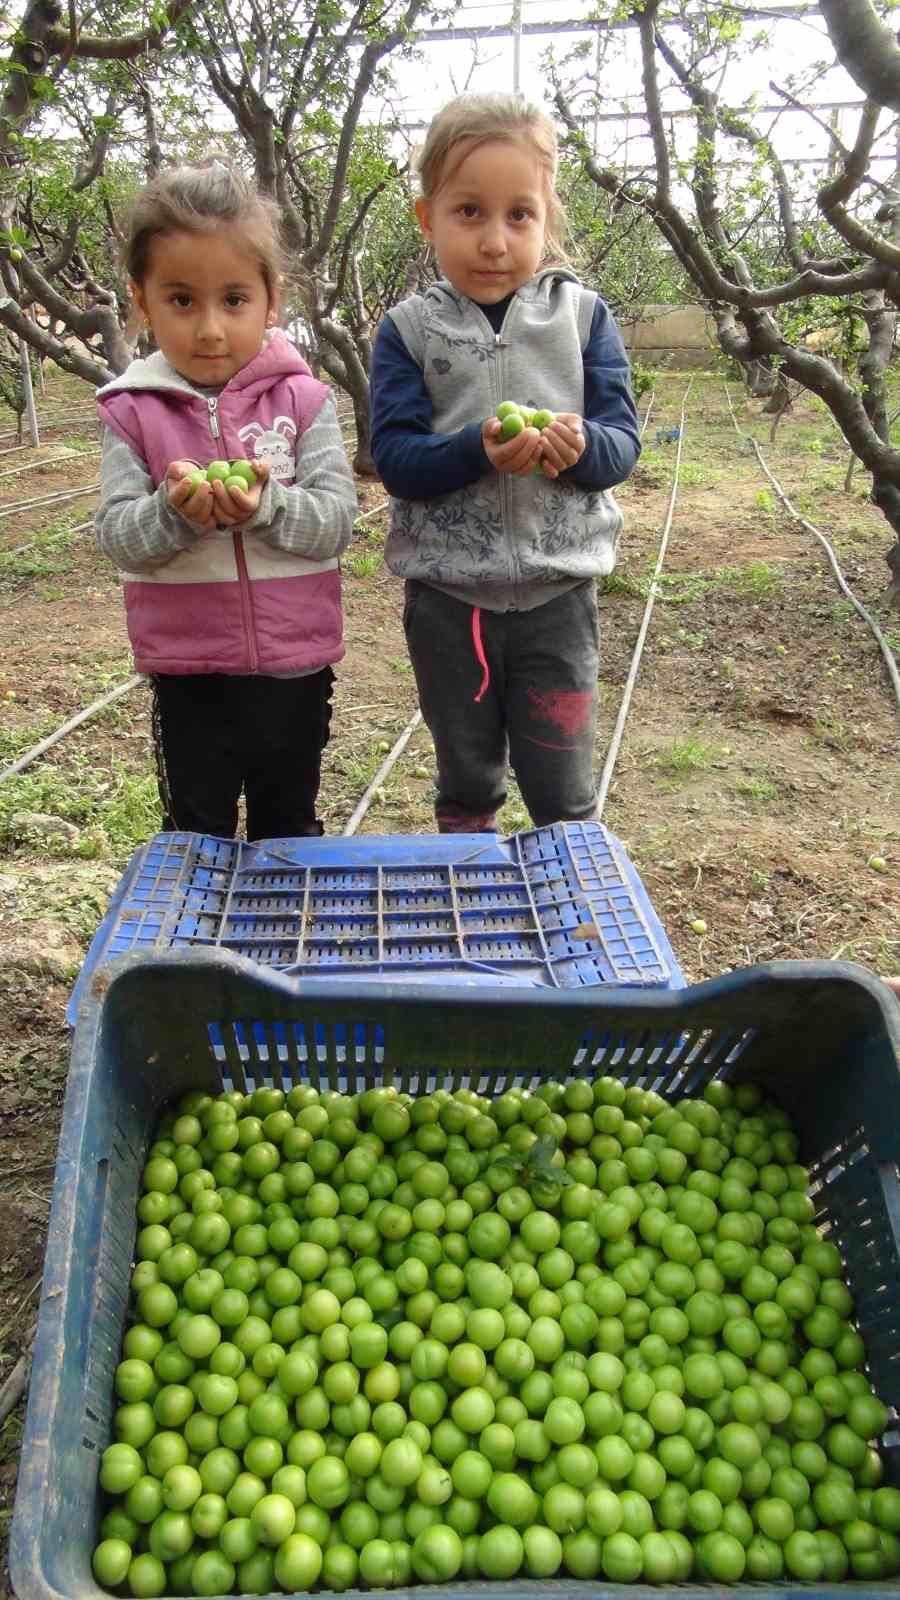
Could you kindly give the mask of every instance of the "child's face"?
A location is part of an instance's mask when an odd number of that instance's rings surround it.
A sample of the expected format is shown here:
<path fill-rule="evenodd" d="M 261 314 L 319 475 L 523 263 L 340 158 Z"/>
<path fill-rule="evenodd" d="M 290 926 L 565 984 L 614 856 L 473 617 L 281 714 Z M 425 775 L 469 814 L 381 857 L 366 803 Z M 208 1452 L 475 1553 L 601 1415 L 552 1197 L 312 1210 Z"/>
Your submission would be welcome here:
<path fill-rule="evenodd" d="M 131 284 L 134 302 L 147 317 L 160 350 L 172 366 L 189 381 L 204 386 L 223 385 L 259 353 L 266 328 L 275 316 L 258 259 L 239 242 L 219 231 L 209 234 L 178 231 L 154 238 L 150 246 L 148 270 L 141 284 Z"/>
<path fill-rule="evenodd" d="M 542 255 L 547 215 L 544 173 L 536 155 L 526 142 L 491 139 L 475 148 L 453 166 L 432 197 L 416 201 L 416 211 L 424 236 L 432 243 L 442 272 L 458 291 L 483 304 L 495 304 L 527 281 L 536 271 Z"/>

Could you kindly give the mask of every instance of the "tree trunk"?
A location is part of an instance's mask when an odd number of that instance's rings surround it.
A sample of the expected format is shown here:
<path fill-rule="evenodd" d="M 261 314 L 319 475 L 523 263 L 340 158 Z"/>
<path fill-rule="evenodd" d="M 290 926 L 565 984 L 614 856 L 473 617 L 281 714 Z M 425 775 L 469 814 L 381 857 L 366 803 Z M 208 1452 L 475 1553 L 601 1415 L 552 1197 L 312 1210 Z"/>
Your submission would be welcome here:
<path fill-rule="evenodd" d="M 24 410 L 27 415 L 33 447 L 38 447 L 40 443 L 39 429 L 33 389 L 30 351 L 29 347 L 24 340 L 20 340 L 19 348 Z"/>
<path fill-rule="evenodd" d="M 867 325 L 869 337 L 868 348 L 860 357 L 858 364 L 861 381 L 861 395 L 866 414 L 878 436 L 885 445 L 890 445 L 890 437 L 885 380 L 885 374 L 893 352 L 897 321 L 897 312 L 887 308 L 883 291 L 868 291 L 863 297 L 863 317 Z"/>
<path fill-rule="evenodd" d="M 27 117 L 34 103 L 36 81 L 46 73 L 51 54 L 49 36 L 63 13 L 58 0 L 29 0 L 17 30 L 9 61 L 9 68 L 0 105 L 0 164 L 8 166 L 15 163 L 13 151 L 18 135 L 16 129 Z"/>
<path fill-rule="evenodd" d="M 369 387 L 365 378 L 360 379 L 358 374 L 345 374 L 343 385 L 353 405 L 357 444 L 352 460 L 353 470 L 362 476 L 377 477 L 377 469 L 371 454 L 371 421 Z"/>
<path fill-rule="evenodd" d="M 370 440 L 371 426 L 369 388 L 368 378 L 352 337 L 347 330 L 327 317 L 316 317 L 315 325 L 320 341 L 320 358 L 322 365 L 347 393 L 353 404 L 357 438 L 356 450 L 352 462 L 355 471 L 364 476 L 378 476 L 371 452 Z"/>

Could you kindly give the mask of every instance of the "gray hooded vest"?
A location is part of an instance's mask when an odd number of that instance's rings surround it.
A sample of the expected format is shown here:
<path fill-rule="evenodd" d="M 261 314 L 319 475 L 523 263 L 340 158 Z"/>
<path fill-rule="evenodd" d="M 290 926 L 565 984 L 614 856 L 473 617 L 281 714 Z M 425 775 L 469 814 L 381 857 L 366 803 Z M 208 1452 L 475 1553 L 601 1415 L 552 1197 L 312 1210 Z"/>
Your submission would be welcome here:
<path fill-rule="evenodd" d="M 613 570 L 622 514 L 610 490 L 587 490 L 564 478 L 550 480 L 541 473 L 521 478 L 488 469 L 480 479 L 459 490 L 427 500 L 394 499 L 385 555 L 388 568 L 397 575 L 423 581 L 467 603 L 498 611 L 531 609 L 585 581 Z M 391 318 L 410 354 L 421 369 L 434 406 L 433 431 L 447 434 L 493 415 L 502 399 L 559 412 L 584 413 L 583 352 L 589 337 L 597 297 L 564 268 L 543 269 L 516 292 L 497 335 L 479 306 L 443 280 L 392 308 Z"/>

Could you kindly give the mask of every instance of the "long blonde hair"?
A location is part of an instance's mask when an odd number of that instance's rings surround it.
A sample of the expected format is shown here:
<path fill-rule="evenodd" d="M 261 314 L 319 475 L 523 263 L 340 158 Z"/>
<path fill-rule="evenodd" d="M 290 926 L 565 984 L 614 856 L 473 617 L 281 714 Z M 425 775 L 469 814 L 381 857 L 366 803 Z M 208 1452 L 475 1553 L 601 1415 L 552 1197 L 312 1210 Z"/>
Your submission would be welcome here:
<path fill-rule="evenodd" d="M 543 259 L 569 263 L 564 241 L 567 230 L 565 211 L 556 190 L 558 145 L 555 127 L 549 117 L 538 107 L 522 100 L 516 94 L 462 94 L 446 104 L 431 122 L 424 144 L 418 154 L 416 163 L 423 199 L 432 199 L 466 155 L 482 144 L 495 140 L 528 144 L 537 158 L 543 173 L 547 206 Z"/>

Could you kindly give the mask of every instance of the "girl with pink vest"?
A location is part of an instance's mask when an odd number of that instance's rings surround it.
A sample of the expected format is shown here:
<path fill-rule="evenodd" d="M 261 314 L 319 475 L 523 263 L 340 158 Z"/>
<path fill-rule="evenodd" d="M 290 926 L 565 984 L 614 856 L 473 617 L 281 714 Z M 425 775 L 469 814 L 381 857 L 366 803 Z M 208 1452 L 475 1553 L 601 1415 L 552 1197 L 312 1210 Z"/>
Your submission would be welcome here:
<path fill-rule="evenodd" d="M 357 501 L 332 398 L 276 324 L 281 260 L 277 209 L 238 173 L 216 162 L 161 173 L 137 197 L 125 257 L 133 302 L 159 349 L 149 359 L 136 361 L 97 394 L 102 427 L 101 502 L 95 523 L 98 542 L 122 573 L 128 630 L 138 670 L 152 677 L 154 738 L 165 829 L 229 836 L 236 834 L 240 793 L 245 792 L 248 839 L 321 834 L 316 812 L 321 756 L 328 737 L 334 663 L 343 656 L 339 555 L 349 542 Z M 238 457 L 251 461 L 257 482 L 249 489 L 197 481 L 197 468 Z"/>

